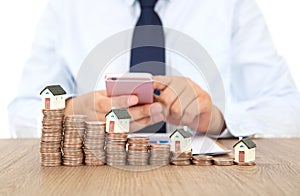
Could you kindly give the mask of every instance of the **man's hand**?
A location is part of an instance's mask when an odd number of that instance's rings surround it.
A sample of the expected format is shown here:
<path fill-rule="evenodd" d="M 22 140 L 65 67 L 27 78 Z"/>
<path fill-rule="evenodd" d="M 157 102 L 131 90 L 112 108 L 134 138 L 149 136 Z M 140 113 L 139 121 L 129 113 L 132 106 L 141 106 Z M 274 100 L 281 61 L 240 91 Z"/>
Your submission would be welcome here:
<path fill-rule="evenodd" d="M 183 77 L 169 76 L 153 76 L 154 85 L 154 89 L 160 90 L 160 95 L 155 96 L 155 100 L 163 104 L 164 108 L 164 113 L 166 117 L 166 121 L 171 123 L 175 125 L 181 125 L 188 126 L 193 129 L 203 133 L 218 134 L 224 130 L 224 119 L 221 113 L 217 108 L 213 106 L 211 98 L 208 93 L 201 89 L 198 85 L 188 78 Z"/>
<path fill-rule="evenodd" d="M 158 103 L 148 104 L 140 106 L 137 106 L 138 101 L 138 97 L 134 95 L 113 97 L 108 97 L 105 91 L 97 91 L 90 93 L 67 100 L 66 105 L 65 111 L 66 115 L 71 114 L 83 114 L 87 115 L 87 121 L 105 121 L 105 115 L 113 108 L 127 108 L 131 116 L 131 131 L 135 131 L 145 127 L 146 126 L 162 121 L 164 119 L 163 114 L 162 106 Z"/>

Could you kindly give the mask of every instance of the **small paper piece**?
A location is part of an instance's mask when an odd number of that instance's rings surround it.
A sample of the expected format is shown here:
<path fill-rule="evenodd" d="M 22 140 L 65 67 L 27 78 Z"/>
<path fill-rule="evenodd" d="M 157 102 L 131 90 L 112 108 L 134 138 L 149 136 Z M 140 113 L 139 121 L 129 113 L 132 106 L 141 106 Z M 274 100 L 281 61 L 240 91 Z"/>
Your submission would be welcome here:
<path fill-rule="evenodd" d="M 226 154 L 231 152 L 231 150 L 227 149 L 219 144 L 216 140 L 210 138 L 205 136 L 194 136 L 193 139 L 192 146 L 192 150 L 193 154 L 200 154 L 213 155 L 217 155 Z"/>

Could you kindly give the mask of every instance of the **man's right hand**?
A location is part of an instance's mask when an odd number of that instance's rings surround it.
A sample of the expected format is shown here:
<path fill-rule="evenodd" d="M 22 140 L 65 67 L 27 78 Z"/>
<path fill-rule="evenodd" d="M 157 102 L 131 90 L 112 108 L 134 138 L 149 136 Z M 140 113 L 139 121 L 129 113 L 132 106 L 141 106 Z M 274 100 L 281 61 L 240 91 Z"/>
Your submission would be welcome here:
<path fill-rule="evenodd" d="M 131 122 L 130 131 L 136 131 L 147 126 L 164 120 L 163 111 L 162 107 L 160 103 L 156 103 L 141 105 L 137 105 L 138 101 L 138 97 L 134 95 L 127 95 L 115 97 L 108 97 L 106 91 L 97 91 L 86 94 L 70 99 L 66 101 L 66 106 L 65 111 L 66 115 L 73 114 L 82 114 L 87 115 L 87 121 L 105 121 L 105 115 L 113 108 L 127 108 L 131 116 Z"/>

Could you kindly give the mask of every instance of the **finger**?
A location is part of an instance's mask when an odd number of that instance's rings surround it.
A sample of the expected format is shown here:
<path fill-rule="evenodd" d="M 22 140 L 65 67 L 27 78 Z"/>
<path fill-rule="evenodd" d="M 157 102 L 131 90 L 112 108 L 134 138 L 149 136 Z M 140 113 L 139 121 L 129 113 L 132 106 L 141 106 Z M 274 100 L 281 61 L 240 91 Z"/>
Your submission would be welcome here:
<path fill-rule="evenodd" d="M 157 97 L 156 100 L 164 105 L 169 109 L 172 104 L 177 98 L 181 92 L 176 92 L 175 90 L 168 86 L 169 87 L 166 87 L 164 91 L 161 92 L 160 96 Z M 184 90 L 182 89 L 176 89 L 179 90 Z"/>
<path fill-rule="evenodd" d="M 172 77 L 166 76 L 154 76 L 152 77 L 153 83 L 153 88 L 159 90 L 164 90 L 172 81 Z"/>
<path fill-rule="evenodd" d="M 163 90 L 160 96 L 156 98 L 157 101 L 162 103 L 165 107 L 163 108 L 165 109 L 164 113 L 166 116 L 173 115 L 174 112 L 176 117 L 177 115 L 177 118 L 180 118 L 183 110 L 180 104 L 181 100 L 180 97 L 183 92 L 184 92 L 185 88 L 184 82 L 175 82 L 179 84 L 173 84 L 169 85 L 164 91 Z M 174 102 L 176 106 L 172 107 L 174 104 Z M 177 87 L 172 87 L 175 86 Z"/>
<path fill-rule="evenodd" d="M 139 106 L 130 107 L 128 110 L 132 118 L 131 119 L 132 121 L 136 121 L 144 118 L 151 117 L 151 115 L 157 114 L 158 113 L 162 113 L 163 109 L 161 105 L 162 104 L 155 102 L 157 103 L 143 105 Z"/>
<path fill-rule="evenodd" d="M 170 116 L 167 116 L 166 119 L 167 122 L 173 125 L 177 125 L 176 126 L 180 125 L 181 121 L 181 119 L 175 119 Z"/>
<path fill-rule="evenodd" d="M 169 110 L 170 108 L 170 107 L 179 96 L 184 90 L 185 88 L 185 84 L 182 80 L 181 78 L 177 77 L 162 91 L 161 92 L 159 96 L 155 96 L 155 97 L 157 101 L 163 103 Z"/>
<path fill-rule="evenodd" d="M 181 124 L 183 124 L 189 126 L 190 126 L 190 125 L 195 119 L 195 118 L 199 116 L 201 112 L 199 100 L 197 98 L 193 100 L 186 108 L 183 113 L 181 120 Z"/>
<path fill-rule="evenodd" d="M 203 95 L 199 96 L 188 105 L 184 111 L 182 121 L 181 123 L 184 124 L 189 125 L 195 121 L 195 119 L 199 118 L 199 117 L 202 113 L 206 113 L 210 111 L 211 107 L 211 102 L 210 98 L 208 94 L 201 94 Z"/>
<path fill-rule="evenodd" d="M 128 108 L 137 104 L 138 104 L 138 97 L 135 95 L 123 95 L 121 96 L 108 98 L 108 105 L 106 105 L 106 107 L 115 108 Z"/>
<path fill-rule="evenodd" d="M 188 105 L 194 101 L 196 98 L 197 100 L 197 95 L 193 88 L 191 86 L 187 85 L 183 92 L 179 95 L 179 96 L 173 103 L 170 108 L 170 112 L 172 117 L 176 119 L 178 119 L 182 118 L 183 114 L 183 113 L 186 109 Z"/>
<path fill-rule="evenodd" d="M 84 114 L 82 113 L 87 114 L 91 112 L 95 112 L 109 111 L 110 107 L 107 103 L 108 103 L 107 99 L 106 92 L 102 91 L 93 91 L 95 92 L 88 93 L 71 99 L 72 101 L 73 112 L 75 113 Z"/>
<path fill-rule="evenodd" d="M 132 121 L 130 124 L 130 132 L 132 132 L 137 131 L 144 128 L 148 126 L 159 122 L 164 121 L 164 117 L 162 113 L 158 113 L 150 117 L 145 117 L 147 118 L 140 119 L 136 121 Z"/>
<path fill-rule="evenodd" d="M 209 113 L 203 113 L 205 114 L 200 114 L 199 116 L 194 119 L 194 120 L 190 125 L 190 127 L 194 130 L 196 130 L 202 133 L 206 133 L 210 125 L 211 121 L 211 114 Z M 207 120 L 202 120 L 202 119 L 206 119 Z"/>

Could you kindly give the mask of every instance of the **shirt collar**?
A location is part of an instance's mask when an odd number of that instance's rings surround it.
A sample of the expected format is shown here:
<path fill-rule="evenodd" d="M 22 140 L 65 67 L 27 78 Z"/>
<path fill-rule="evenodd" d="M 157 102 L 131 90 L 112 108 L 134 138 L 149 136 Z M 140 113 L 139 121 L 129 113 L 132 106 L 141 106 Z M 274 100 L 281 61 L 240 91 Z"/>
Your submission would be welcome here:
<path fill-rule="evenodd" d="M 137 0 L 126 0 L 131 7 Z M 171 0 L 164 0 L 167 1 L 173 1 Z"/>

